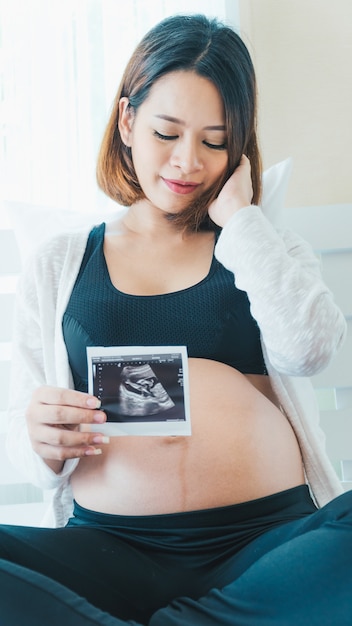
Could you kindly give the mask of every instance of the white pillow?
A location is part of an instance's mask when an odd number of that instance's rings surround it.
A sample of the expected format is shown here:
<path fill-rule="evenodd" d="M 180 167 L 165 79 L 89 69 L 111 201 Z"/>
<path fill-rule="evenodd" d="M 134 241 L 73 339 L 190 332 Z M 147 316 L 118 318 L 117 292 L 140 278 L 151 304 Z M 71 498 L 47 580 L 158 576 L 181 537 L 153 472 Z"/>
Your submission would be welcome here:
<path fill-rule="evenodd" d="M 277 225 L 280 219 L 280 214 L 284 208 L 285 200 L 288 184 L 292 171 L 292 158 L 287 158 L 287 159 L 276 164 L 264 171 L 262 180 L 263 184 L 263 190 L 261 203 L 261 207 L 266 217 L 275 225 Z"/>
<path fill-rule="evenodd" d="M 102 222 L 112 221 L 125 208 L 113 203 L 110 208 L 103 211 L 85 213 L 57 208 L 50 206 L 33 205 L 28 203 L 11 201 L 4 201 L 3 206 L 9 217 L 10 222 L 15 233 L 22 263 L 33 253 L 39 244 L 61 232 L 93 226 Z M 284 207 L 284 201 L 288 183 L 292 168 L 292 162 L 290 158 L 271 167 L 263 173 L 263 192 L 261 206 L 264 213 L 273 223 L 277 223 L 281 211 Z"/>
<path fill-rule="evenodd" d="M 11 226 L 14 231 L 22 263 L 35 252 L 36 248 L 46 240 L 50 239 L 60 233 L 80 229 L 86 227 L 92 227 L 103 222 L 108 222 L 114 220 L 118 214 L 124 208 L 117 205 L 112 209 L 96 212 L 89 212 L 85 213 L 76 211 L 66 210 L 50 206 L 40 205 L 35 205 L 23 202 L 7 201 L 3 201 L 3 206 L 8 215 Z"/>

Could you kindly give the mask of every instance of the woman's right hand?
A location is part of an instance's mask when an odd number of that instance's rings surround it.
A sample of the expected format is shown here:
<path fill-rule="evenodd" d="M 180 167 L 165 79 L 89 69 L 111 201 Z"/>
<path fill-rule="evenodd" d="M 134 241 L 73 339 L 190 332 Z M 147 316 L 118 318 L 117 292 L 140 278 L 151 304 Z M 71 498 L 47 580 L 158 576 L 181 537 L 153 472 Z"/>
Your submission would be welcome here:
<path fill-rule="evenodd" d="M 100 454 L 102 450 L 100 444 L 108 443 L 109 438 L 98 432 L 89 432 L 89 426 L 82 430 L 80 425 L 101 424 L 107 420 L 104 412 L 99 410 L 101 402 L 94 396 L 74 390 L 47 386 L 39 387 L 34 393 L 26 413 L 27 424 L 30 438 L 34 450 L 57 474 L 61 471 L 65 460 Z"/>
<path fill-rule="evenodd" d="M 208 211 L 209 215 L 213 222 L 222 228 L 235 212 L 251 204 L 253 196 L 253 190 L 251 176 L 251 168 L 249 158 L 242 154 L 240 162 L 221 190 L 217 198 L 211 204 Z"/>

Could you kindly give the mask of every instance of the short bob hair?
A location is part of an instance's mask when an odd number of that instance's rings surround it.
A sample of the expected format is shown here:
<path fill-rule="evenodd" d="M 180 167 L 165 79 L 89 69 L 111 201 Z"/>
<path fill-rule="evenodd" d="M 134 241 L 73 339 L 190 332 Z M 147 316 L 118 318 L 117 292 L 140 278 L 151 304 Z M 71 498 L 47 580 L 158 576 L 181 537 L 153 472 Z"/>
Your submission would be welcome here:
<path fill-rule="evenodd" d="M 122 143 L 118 127 L 119 103 L 120 97 L 127 97 L 135 113 L 148 96 L 151 88 L 159 78 L 171 72 L 180 71 L 191 71 L 211 81 L 218 90 L 224 105 L 227 140 L 228 164 L 224 176 L 191 205 L 178 214 L 169 216 L 180 228 L 193 230 L 215 228 L 208 216 L 208 207 L 239 163 L 242 154 L 247 154 L 251 164 L 253 191 L 253 203 L 258 204 L 261 193 L 261 162 L 256 133 L 256 112 L 257 92 L 254 68 L 248 51 L 241 38 L 230 28 L 217 20 L 194 14 L 173 16 L 165 19 L 152 28 L 143 38 L 135 50 L 126 68 L 116 95 L 111 115 L 104 134 L 97 163 L 97 180 L 100 187 L 108 196 L 123 206 L 128 206 L 145 197 L 134 170 L 131 150 Z"/>

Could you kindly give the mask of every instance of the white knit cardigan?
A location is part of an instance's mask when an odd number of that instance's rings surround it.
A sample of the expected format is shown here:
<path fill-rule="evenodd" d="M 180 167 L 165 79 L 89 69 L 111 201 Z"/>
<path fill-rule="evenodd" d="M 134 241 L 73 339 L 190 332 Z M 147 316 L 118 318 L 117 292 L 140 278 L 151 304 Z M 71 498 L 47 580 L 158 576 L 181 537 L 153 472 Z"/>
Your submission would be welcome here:
<path fill-rule="evenodd" d="M 307 243 L 291 232 L 278 232 L 267 219 L 259 207 L 251 206 L 242 209 L 232 216 L 221 232 L 215 250 L 216 258 L 234 274 L 236 287 L 247 292 L 251 305 L 251 311 L 259 326 L 267 368 L 275 392 L 284 412 L 292 425 L 300 446 L 307 480 L 314 498 L 319 507 L 342 492 L 342 488 L 326 454 L 323 433 L 319 426 L 319 414 L 309 377 L 325 368 L 343 341 L 346 331 L 346 322 L 331 293 L 321 279 L 319 262 Z M 80 267 L 90 229 L 86 229 L 59 235 L 43 245 L 28 264 L 19 281 L 14 336 L 12 383 L 10 397 L 7 449 L 12 463 L 23 473 L 27 480 L 45 489 L 53 490 L 53 498 L 43 524 L 50 526 L 63 526 L 72 512 L 72 494 L 70 486 L 70 475 L 80 461 L 68 460 L 60 474 L 55 474 L 32 449 L 26 425 L 25 412 L 34 389 L 42 385 L 74 387 L 62 331 L 62 318 Z"/>

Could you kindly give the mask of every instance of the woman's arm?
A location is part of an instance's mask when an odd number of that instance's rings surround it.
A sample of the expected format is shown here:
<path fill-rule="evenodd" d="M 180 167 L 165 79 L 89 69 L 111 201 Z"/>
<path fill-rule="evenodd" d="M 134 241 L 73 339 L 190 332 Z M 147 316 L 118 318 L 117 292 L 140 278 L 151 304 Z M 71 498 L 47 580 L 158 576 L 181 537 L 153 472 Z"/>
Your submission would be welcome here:
<path fill-rule="evenodd" d="M 322 280 L 319 262 L 308 243 L 291 232 L 278 233 L 257 206 L 247 206 L 234 213 L 226 223 L 219 238 L 215 253 L 219 261 L 234 274 L 236 286 L 247 292 L 251 305 L 252 315 L 258 322 L 271 364 L 281 373 L 297 376 L 311 376 L 325 368 L 340 346 L 346 334 L 346 322 L 342 313 L 335 303 L 332 294 Z"/>
<path fill-rule="evenodd" d="M 80 432 L 80 424 L 98 421 L 97 414 L 101 415 L 100 421 L 105 421 L 105 415 L 97 410 L 97 400 L 88 395 L 69 389 L 59 388 L 57 367 L 61 368 L 61 381 L 63 370 L 69 380 L 69 370 L 67 360 L 57 358 L 56 333 L 57 295 L 65 255 L 63 239 L 44 247 L 28 265 L 22 274 L 18 285 L 13 333 L 13 346 L 7 449 L 11 461 L 26 477 L 28 481 L 47 489 L 56 488 L 70 475 L 77 465 L 79 458 L 88 454 L 95 454 L 99 433 Z M 92 406 L 86 403 L 92 400 Z"/>

